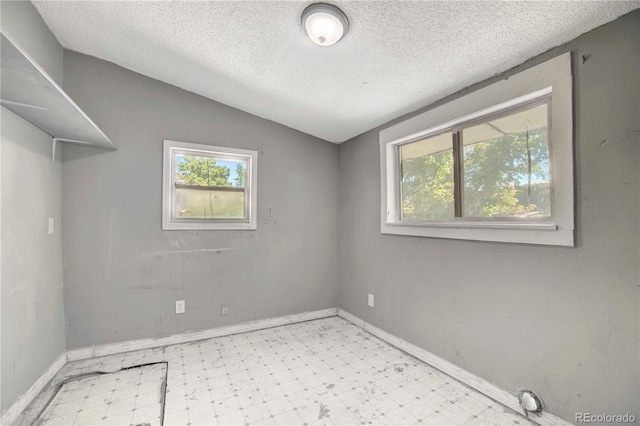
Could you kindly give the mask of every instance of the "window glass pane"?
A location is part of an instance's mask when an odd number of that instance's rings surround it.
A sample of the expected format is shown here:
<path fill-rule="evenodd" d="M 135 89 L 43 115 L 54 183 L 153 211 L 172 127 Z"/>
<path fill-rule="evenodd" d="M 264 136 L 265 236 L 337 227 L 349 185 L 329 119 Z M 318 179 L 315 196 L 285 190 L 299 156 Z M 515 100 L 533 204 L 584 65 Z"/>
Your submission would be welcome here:
<path fill-rule="evenodd" d="M 401 179 L 401 198 L 402 220 L 413 221 L 444 220 L 452 220 L 454 216 L 453 136 L 451 132 L 443 134 L 400 146 L 399 150 Z"/>
<path fill-rule="evenodd" d="M 467 128 L 462 131 L 463 151 L 463 217 L 516 217 L 533 218 L 550 216 L 550 181 L 548 131 L 548 105 L 544 104 L 520 112 L 488 121 L 482 124 Z"/>
<path fill-rule="evenodd" d="M 176 159 L 174 203 L 174 217 L 180 219 L 247 219 L 245 183 L 246 179 L 246 161 L 242 159 L 218 158 L 211 156 L 199 156 L 180 153 L 176 155 Z"/>

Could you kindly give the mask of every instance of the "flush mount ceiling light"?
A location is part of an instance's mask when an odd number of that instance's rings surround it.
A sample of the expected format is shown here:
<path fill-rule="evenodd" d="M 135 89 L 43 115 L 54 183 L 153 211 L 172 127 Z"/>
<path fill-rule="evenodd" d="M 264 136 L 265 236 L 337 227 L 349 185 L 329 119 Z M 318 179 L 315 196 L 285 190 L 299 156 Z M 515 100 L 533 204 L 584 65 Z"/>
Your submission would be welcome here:
<path fill-rule="evenodd" d="M 327 47 L 336 43 L 344 37 L 348 31 L 349 27 L 349 23 L 345 14 L 338 8 L 330 4 L 316 3 L 309 6 L 302 12 L 301 21 L 304 28 L 309 38 L 316 44 L 320 46 Z"/>

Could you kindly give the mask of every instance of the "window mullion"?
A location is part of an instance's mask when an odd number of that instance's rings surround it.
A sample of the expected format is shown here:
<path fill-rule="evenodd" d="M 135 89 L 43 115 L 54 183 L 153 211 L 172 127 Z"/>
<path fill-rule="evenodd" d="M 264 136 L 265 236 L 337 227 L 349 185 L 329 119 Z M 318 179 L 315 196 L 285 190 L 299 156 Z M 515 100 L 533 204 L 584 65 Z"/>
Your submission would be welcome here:
<path fill-rule="evenodd" d="M 462 131 L 458 130 L 453 132 L 453 145 L 454 167 L 454 209 L 455 217 L 462 217 L 463 203 L 463 178 L 462 174 L 463 170 L 462 135 Z"/>

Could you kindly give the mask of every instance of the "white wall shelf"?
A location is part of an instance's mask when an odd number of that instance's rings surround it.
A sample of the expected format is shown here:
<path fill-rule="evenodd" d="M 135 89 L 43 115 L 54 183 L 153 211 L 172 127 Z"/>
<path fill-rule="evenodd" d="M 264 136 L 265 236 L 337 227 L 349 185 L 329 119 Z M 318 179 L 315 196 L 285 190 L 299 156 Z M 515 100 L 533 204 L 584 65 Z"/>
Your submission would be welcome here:
<path fill-rule="evenodd" d="M 0 90 L 1 104 L 53 137 L 54 146 L 57 141 L 82 144 L 109 149 L 116 149 L 115 145 L 103 132 L 61 88 L 4 29 L 0 29 L 1 35 L 1 85 Z"/>

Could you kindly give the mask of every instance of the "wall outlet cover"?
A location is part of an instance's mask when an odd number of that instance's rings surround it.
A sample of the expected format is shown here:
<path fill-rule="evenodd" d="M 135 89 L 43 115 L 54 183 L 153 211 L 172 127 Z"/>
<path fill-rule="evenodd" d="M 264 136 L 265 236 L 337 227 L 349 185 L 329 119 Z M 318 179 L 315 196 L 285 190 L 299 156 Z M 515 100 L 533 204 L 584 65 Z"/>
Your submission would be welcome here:
<path fill-rule="evenodd" d="M 178 314 L 182 314 L 186 312 L 185 300 L 177 300 L 175 303 L 175 313 Z"/>
<path fill-rule="evenodd" d="M 221 305 L 221 316 L 228 316 L 228 312 L 229 306 L 227 305 Z"/>
<path fill-rule="evenodd" d="M 368 306 L 372 308 L 374 307 L 374 295 L 370 293 L 368 295 Z"/>

